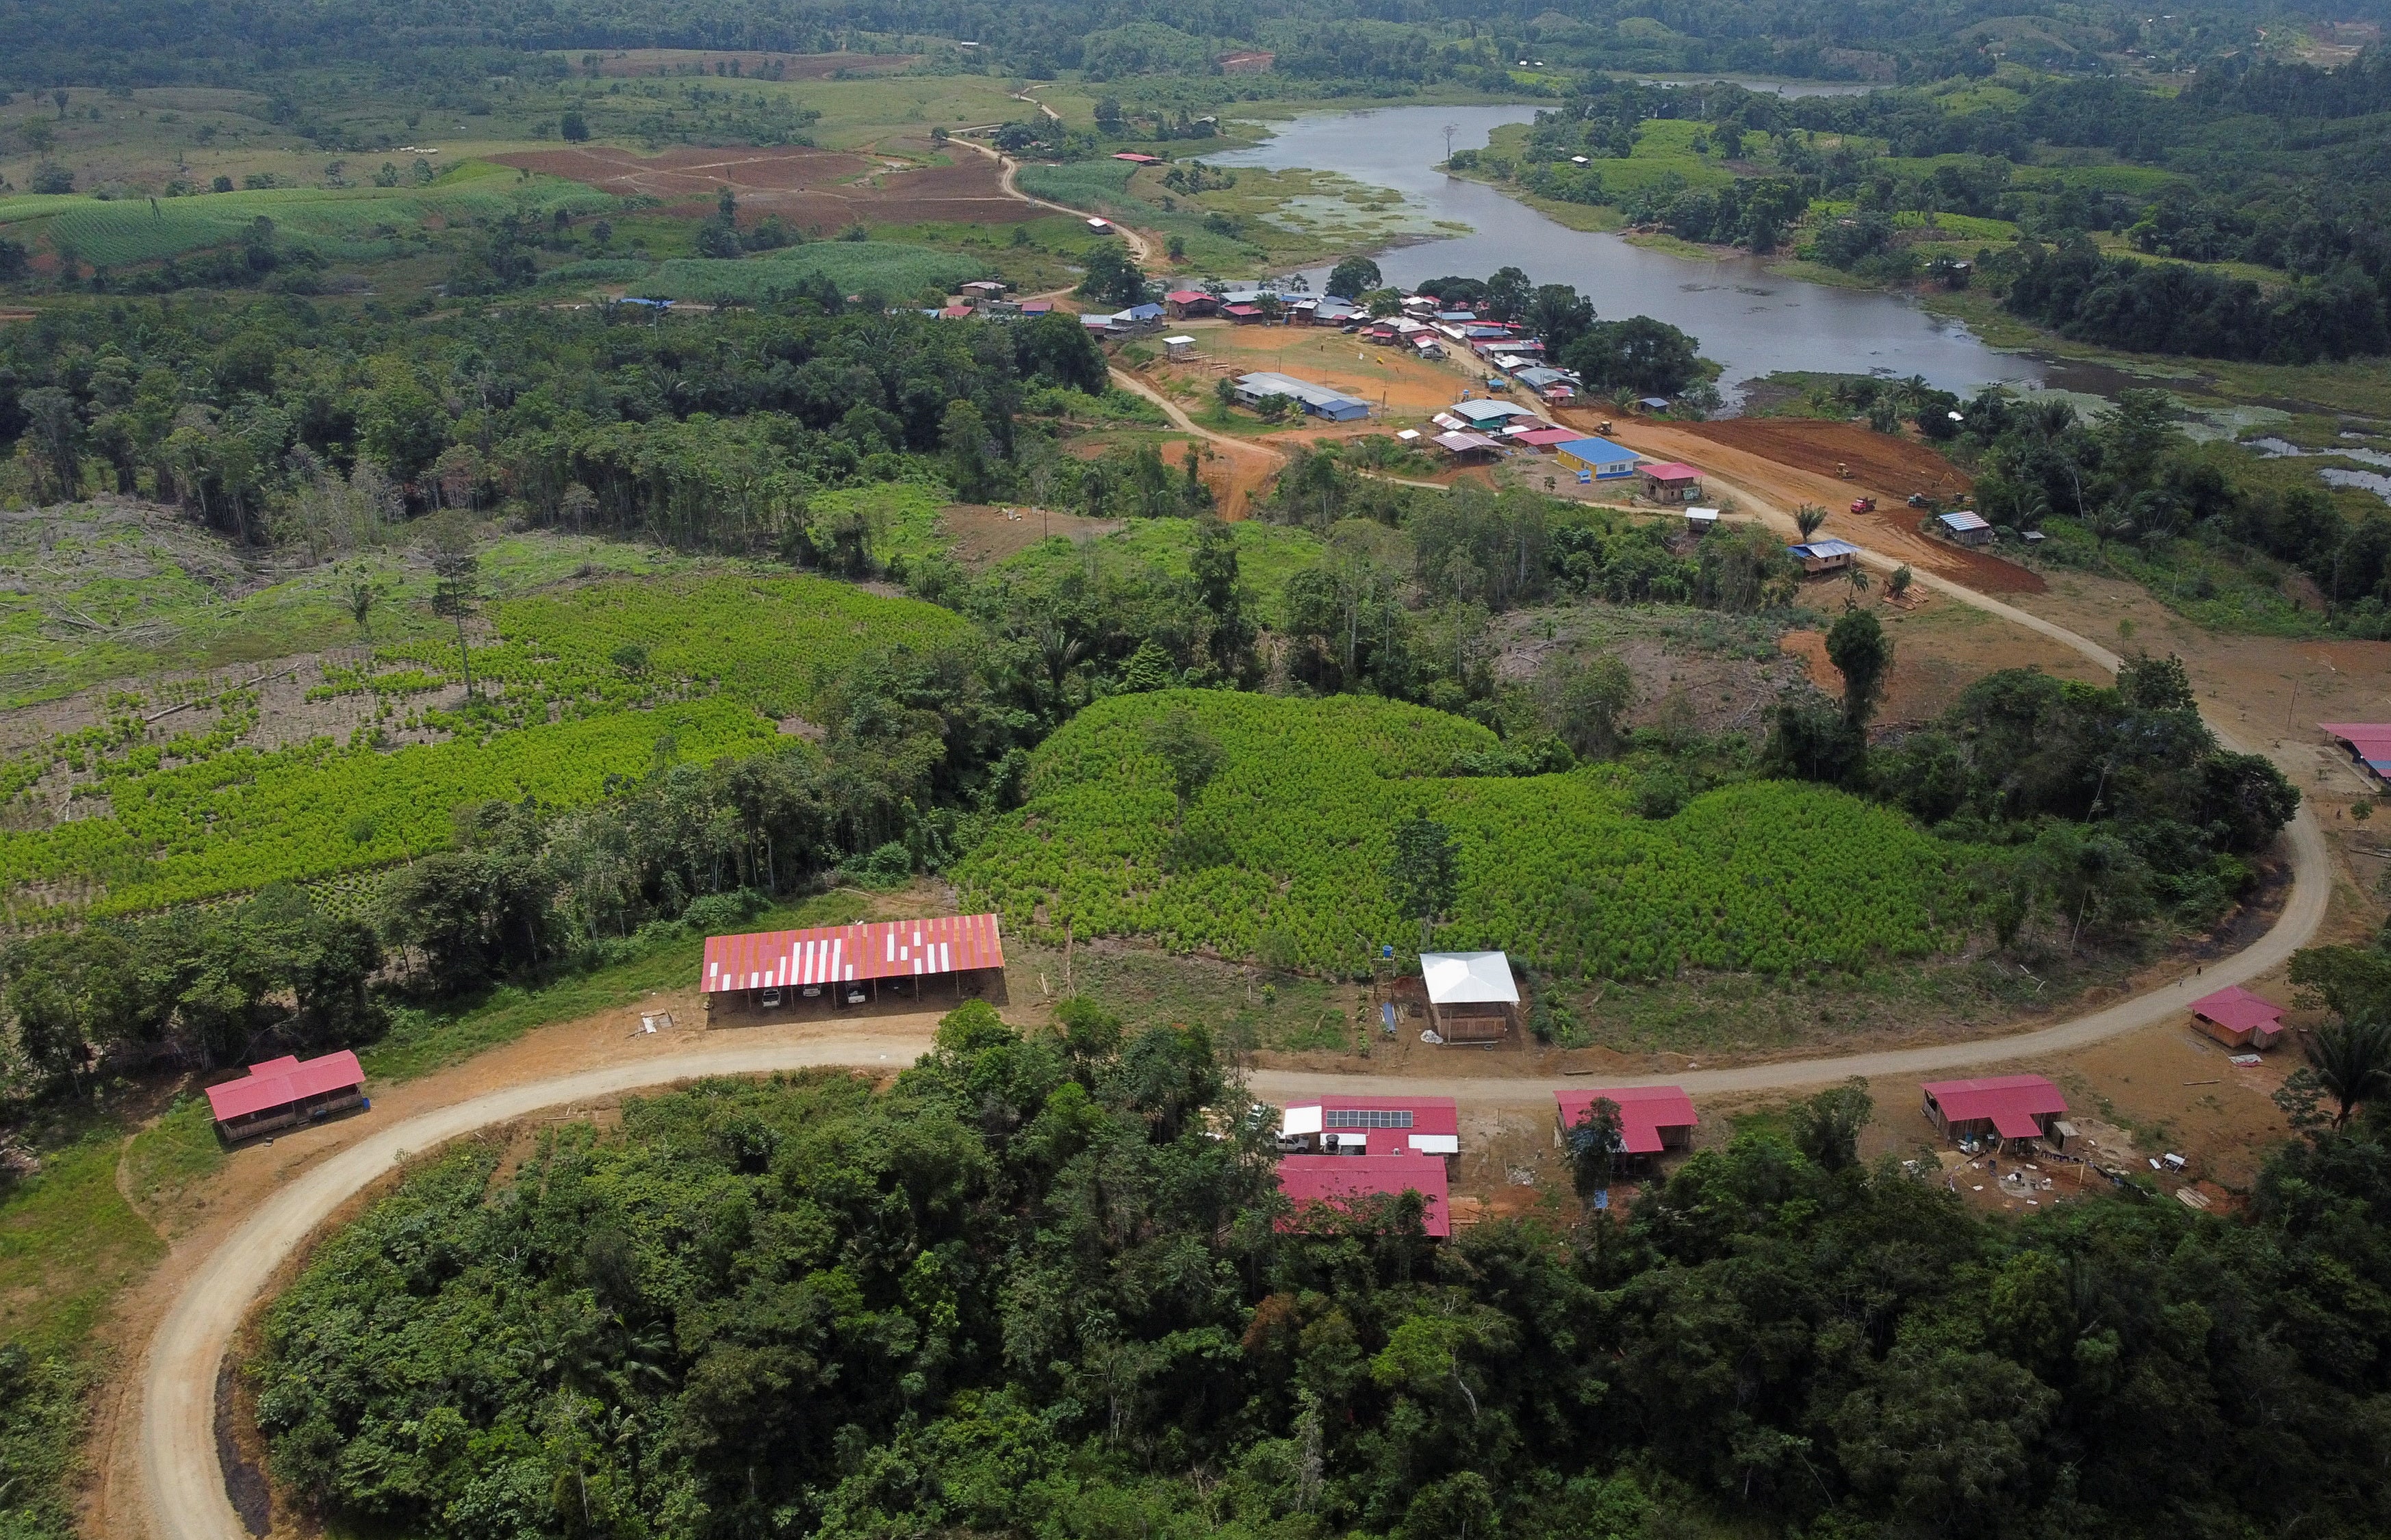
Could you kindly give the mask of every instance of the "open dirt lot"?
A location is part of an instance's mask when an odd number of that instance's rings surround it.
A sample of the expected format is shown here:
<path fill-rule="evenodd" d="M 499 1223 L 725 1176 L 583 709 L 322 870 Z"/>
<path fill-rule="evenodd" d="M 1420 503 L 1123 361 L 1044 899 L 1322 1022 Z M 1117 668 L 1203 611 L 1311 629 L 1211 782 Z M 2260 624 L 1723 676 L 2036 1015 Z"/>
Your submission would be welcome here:
<path fill-rule="evenodd" d="M 609 145 L 494 155 L 494 161 L 584 183 L 620 196 L 653 196 L 672 204 L 708 205 L 727 187 L 739 201 L 743 224 L 772 213 L 801 227 L 836 228 L 859 221 L 884 224 L 933 222 L 1017 223 L 1040 212 L 1003 192 L 994 162 L 968 155 L 949 165 L 911 166 L 882 158 L 805 148 L 727 149 L 680 148 L 649 158 Z"/>
<path fill-rule="evenodd" d="M 1197 320 L 1170 326 L 1197 339 L 1198 362 L 1186 366 L 1156 362 L 1144 371 L 1152 381 L 1192 383 L 1196 395 L 1179 397 L 1194 410 L 1208 409 L 1214 382 L 1223 377 L 1257 371 L 1276 371 L 1321 383 L 1384 407 L 1361 431 L 1387 432 L 1397 426 L 1414 425 L 1456 400 L 1470 380 L 1448 365 L 1421 359 L 1362 342 L 1334 328 L 1240 327 L 1218 321 Z"/>
<path fill-rule="evenodd" d="M 955 542 L 953 552 L 956 560 L 976 571 L 1019 552 L 1050 535 L 1061 535 L 1081 544 L 1125 528 L 1125 521 L 1091 519 L 1068 512 L 1021 506 L 1002 507 L 953 503 L 941 510 L 941 522 Z"/>
<path fill-rule="evenodd" d="M 2110 682 L 2104 671 L 2059 643 L 1939 596 L 1931 595 L 1916 609 L 1905 610 L 1883 602 L 1876 590 L 1870 603 L 1894 644 L 1894 664 L 1879 710 L 1879 727 L 1892 727 L 1930 721 L 1951 705 L 1970 683 L 1996 670 L 2023 667 L 2100 686 Z M 1842 679 L 1827 657 L 1823 632 L 1796 629 L 1781 639 L 1785 652 L 1805 660 L 1812 682 L 1824 692 L 1841 698 Z M 1810 603 L 1828 608 L 1825 598 L 1812 597 Z"/>
<path fill-rule="evenodd" d="M 1788 511 L 1804 502 L 1828 508 L 1830 515 L 1821 535 L 1844 537 L 1903 563 L 1992 595 L 2036 594 L 2045 587 L 2041 575 L 1993 555 L 1923 535 L 1916 527 L 1921 512 L 1905 506 L 1907 495 L 1921 490 L 1950 498 L 1968 489 L 1965 475 L 1923 446 L 1847 424 L 1800 420 L 1735 420 L 1703 424 L 1635 420 L 1614 420 L 1610 438 L 1644 454 L 1688 462 L 1709 473 L 1712 497 L 1742 495 Z M 1602 413 L 1582 407 L 1555 413 L 1571 426 L 1594 429 Z M 1853 515 L 1847 505 L 1860 496 L 1875 496 L 1880 507 L 1872 514 Z M 1855 478 L 1844 481 L 1834 472 L 1839 459 L 1851 464 Z M 1936 483 L 1947 475 L 1952 485 L 1936 493 Z M 1816 442 L 1805 442 L 1800 435 L 1816 429 Z"/>

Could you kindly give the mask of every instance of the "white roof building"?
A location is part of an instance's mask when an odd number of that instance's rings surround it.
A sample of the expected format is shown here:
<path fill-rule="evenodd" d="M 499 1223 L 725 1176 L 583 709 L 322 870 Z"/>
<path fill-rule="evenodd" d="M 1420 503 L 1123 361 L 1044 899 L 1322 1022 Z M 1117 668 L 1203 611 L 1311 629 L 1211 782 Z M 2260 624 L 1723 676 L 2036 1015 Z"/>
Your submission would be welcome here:
<path fill-rule="evenodd" d="M 1423 976 L 1429 1002 L 1434 1004 L 1499 1003 L 1517 1004 L 1520 999 L 1506 953 L 1498 951 L 1421 954 Z"/>

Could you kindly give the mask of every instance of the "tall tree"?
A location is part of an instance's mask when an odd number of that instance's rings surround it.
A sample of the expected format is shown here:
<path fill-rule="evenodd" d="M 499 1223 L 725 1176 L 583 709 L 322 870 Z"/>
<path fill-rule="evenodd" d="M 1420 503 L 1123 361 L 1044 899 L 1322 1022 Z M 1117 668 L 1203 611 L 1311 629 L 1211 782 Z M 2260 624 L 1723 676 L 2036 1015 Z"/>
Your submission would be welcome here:
<path fill-rule="evenodd" d="M 431 602 L 435 615 L 451 619 L 456 625 L 465 694 L 470 702 L 474 693 L 470 666 L 470 649 L 464 622 L 475 612 L 480 598 L 478 556 L 472 524 L 460 513 L 436 515 L 431 523 L 431 554 L 435 581 Z"/>
<path fill-rule="evenodd" d="M 1828 633 L 1826 647 L 1829 659 L 1844 678 L 1843 718 L 1846 726 L 1855 731 L 1864 728 L 1874 714 L 1884 679 L 1892 666 L 1893 648 L 1872 612 L 1855 611 L 1841 616 Z"/>

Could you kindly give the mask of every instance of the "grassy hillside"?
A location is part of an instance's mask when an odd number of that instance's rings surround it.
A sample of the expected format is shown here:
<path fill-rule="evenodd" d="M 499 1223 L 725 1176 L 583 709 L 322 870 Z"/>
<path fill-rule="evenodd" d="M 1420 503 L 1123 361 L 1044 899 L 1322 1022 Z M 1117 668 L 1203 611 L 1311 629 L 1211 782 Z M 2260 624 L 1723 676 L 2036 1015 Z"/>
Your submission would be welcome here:
<path fill-rule="evenodd" d="M 1945 941 L 1953 852 L 1895 813 L 1817 786 L 1760 782 L 1711 793 L 1665 822 L 1637 818 L 1622 777 L 1603 767 L 1521 779 L 1468 775 L 1469 760 L 1497 744 L 1486 729 L 1428 709 L 1349 696 L 1316 701 L 1197 691 L 1117 697 L 1089 708 L 1038 750 L 1027 808 L 1000 825 L 957 873 L 971 899 L 999 907 L 1015 927 L 1150 936 L 1175 949 L 1266 955 L 1319 969 L 1353 969 L 1385 942 L 1408 950 L 1417 936 L 1390 903 L 1383 876 L 1394 827 L 1416 812 L 1444 822 L 1460 844 L 1459 899 L 1439 944 L 1501 948 L 1539 965 L 1604 977 L 1659 977 L 1689 966 L 1789 973 L 1934 951 Z M 1185 710 L 1226 755 L 1178 831 L 1170 773 L 1147 738 L 1155 722 Z"/>

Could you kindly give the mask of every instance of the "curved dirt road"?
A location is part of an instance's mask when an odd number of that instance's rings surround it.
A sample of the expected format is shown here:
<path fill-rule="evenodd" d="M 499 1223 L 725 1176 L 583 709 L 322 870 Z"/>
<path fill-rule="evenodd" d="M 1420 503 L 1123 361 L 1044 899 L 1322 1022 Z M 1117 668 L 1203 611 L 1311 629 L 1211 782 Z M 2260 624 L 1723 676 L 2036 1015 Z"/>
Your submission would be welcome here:
<path fill-rule="evenodd" d="M 844 1032 L 798 1041 L 761 1042 L 744 1037 L 472 1097 L 372 1132 L 291 1181 L 220 1243 L 194 1274 L 151 1340 L 143 1380 L 139 1456 L 151 1534 L 170 1540 L 250 1540 L 226 1495 L 214 1436 L 216 1374 L 241 1320 L 281 1266 L 342 1205 L 411 1153 L 548 1108 L 713 1075 L 742 1075 L 831 1065 L 872 1065 L 927 1047 L 927 1034 L 917 1029 L 872 1034 Z M 1699 1094 L 1790 1089 L 1845 1079 L 1930 1072 L 2077 1049 L 2154 1023 L 2181 1011 L 2193 991 L 2186 979 L 2039 1030 L 1985 1040 L 1659 1076 L 1622 1077 L 1618 1084 L 1673 1082 Z M 2203 971 L 2203 990 L 2248 980 L 2280 964 L 2313 936 L 2324 918 L 2333 882 L 2326 842 L 2312 815 L 2304 809 L 2286 832 L 2294 886 L 2284 910 L 2264 938 Z M 1355 1088 L 1429 1092 L 1483 1105 L 1542 1105 L 1560 1081 L 1538 1079 L 1429 1079 L 1358 1076 L 1339 1078 Z M 1920 574 L 1918 582 L 2062 643 L 2113 672 L 2116 654 L 2065 628 L 1946 580 Z M 1158 404 L 1180 429 L 1243 453 L 1273 451 L 1204 430 L 1157 393 L 1116 370 L 1122 385 Z M 1251 1077 L 1253 1089 L 1264 1098 L 1316 1085 L 1319 1076 L 1263 1071 Z M 1728 487 L 1773 525 L 1790 526 L 1790 515 L 1742 487 Z M 1143 238 L 1121 231 L 1143 254 Z"/>

